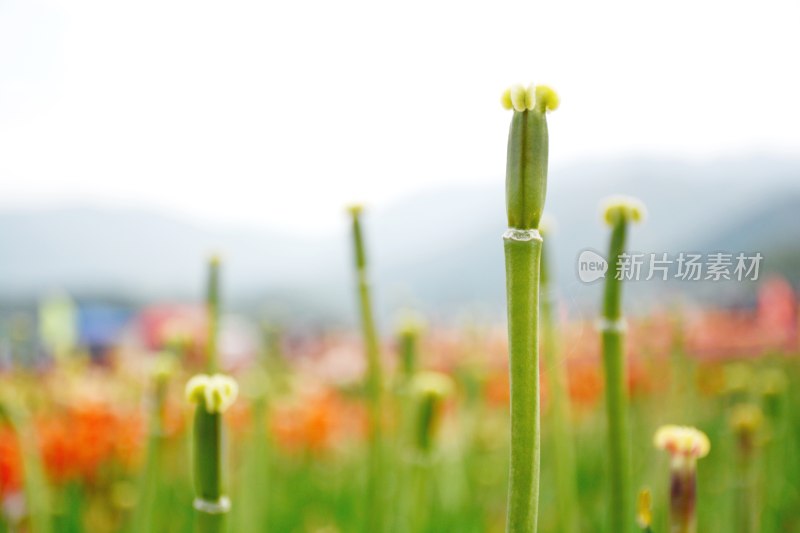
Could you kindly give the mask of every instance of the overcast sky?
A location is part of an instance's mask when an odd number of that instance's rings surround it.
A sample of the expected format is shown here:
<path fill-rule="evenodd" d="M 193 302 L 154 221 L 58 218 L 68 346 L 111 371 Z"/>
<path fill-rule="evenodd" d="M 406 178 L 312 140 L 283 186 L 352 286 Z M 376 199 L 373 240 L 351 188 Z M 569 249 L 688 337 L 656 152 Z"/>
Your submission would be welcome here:
<path fill-rule="evenodd" d="M 578 159 L 640 154 L 704 158 L 760 152 L 800 155 L 800 76 L 798 69 L 800 2 L 669 1 L 582 2 L 350 1 L 62 0 L 0 0 L 0 208 L 70 203 L 151 206 L 204 220 L 263 225 L 301 231 L 339 224 L 343 205 L 354 200 L 380 206 L 421 189 L 452 183 L 496 182 L 502 188 L 509 113 L 500 108 L 499 95 L 513 82 L 547 82 L 560 92 L 563 107 L 550 116 L 552 163 L 557 167 Z"/>

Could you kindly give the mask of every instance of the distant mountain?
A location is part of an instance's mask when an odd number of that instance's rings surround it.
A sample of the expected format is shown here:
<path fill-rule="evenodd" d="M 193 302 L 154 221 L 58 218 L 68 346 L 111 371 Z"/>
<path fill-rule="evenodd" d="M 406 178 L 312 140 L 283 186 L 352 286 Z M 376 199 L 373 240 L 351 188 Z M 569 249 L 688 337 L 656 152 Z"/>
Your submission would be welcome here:
<path fill-rule="evenodd" d="M 216 250 L 224 256 L 226 297 L 231 306 L 303 319 L 350 322 L 355 313 L 352 306 L 349 239 L 341 234 L 292 237 L 277 228 L 272 231 L 209 228 L 153 212 L 73 207 L 56 209 L 0 212 L 0 297 L 7 302 L 29 301 L 56 287 L 81 296 L 116 296 L 140 303 L 166 299 L 191 300 L 202 296 L 205 258 Z M 800 161 L 759 158 L 695 163 L 648 159 L 586 162 L 551 170 L 548 208 L 558 222 L 550 242 L 561 294 L 577 312 L 595 305 L 600 287 L 581 285 L 576 276 L 576 257 L 585 247 L 604 251 L 608 232 L 599 222 L 598 202 L 613 192 L 637 195 L 649 206 L 647 223 L 631 231 L 631 249 L 644 252 L 715 251 L 762 251 L 765 271 L 780 272 L 798 282 L 800 275 Z M 422 192 L 382 210 L 367 213 L 366 229 L 379 307 L 387 316 L 399 307 L 411 306 L 448 320 L 465 314 L 502 316 L 504 302 L 502 236 L 505 226 L 503 183 L 492 186 L 455 187 Z M 721 292 L 729 296 L 748 292 L 735 284 L 700 291 L 686 284 L 640 283 L 630 287 L 632 307 L 653 305 L 673 290 L 702 299 Z"/>

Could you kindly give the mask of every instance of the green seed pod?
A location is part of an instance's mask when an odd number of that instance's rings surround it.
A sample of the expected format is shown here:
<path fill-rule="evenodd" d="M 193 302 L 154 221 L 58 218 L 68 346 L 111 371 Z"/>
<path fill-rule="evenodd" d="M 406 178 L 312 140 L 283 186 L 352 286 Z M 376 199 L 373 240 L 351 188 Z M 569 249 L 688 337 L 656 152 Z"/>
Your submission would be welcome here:
<path fill-rule="evenodd" d="M 412 313 L 406 313 L 402 318 L 398 327 L 397 336 L 399 361 L 401 373 L 404 379 L 409 379 L 416 372 L 419 358 L 419 345 L 420 337 L 424 329 L 424 322 L 420 317 Z"/>
<path fill-rule="evenodd" d="M 548 133 L 546 112 L 557 108 L 559 103 L 556 93 L 546 86 L 530 87 L 526 90 L 521 86 L 514 86 L 504 93 L 502 103 L 505 108 L 514 110 L 509 133 L 507 156 L 506 191 L 508 224 L 510 228 L 527 230 L 538 228 L 544 207 L 546 191 L 548 166 Z"/>
<path fill-rule="evenodd" d="M 452 392 L 454 388 L 453 381 L 448 375 L 428 371 L 417 374 L 413 379 L 411 387 L 412 394 L 416 401 L 417 409 L 415 439 L 415 445 L 418 451 L 424 454 L 431 453 L 441 420 L 443 402 Z"/>
<path fill-rule="evenodd" d="M 352 229 L 353 241 L 355 245 L 355 255 L 356 267 L 358 270 L 362 270 L 366 268 L 366 256 L 363 241 L 363 234 L 361 224 L 361 216 L 363 212 L 363 206 L 359 205 L 353 205 L 347 208 L 352 220 Z"/>

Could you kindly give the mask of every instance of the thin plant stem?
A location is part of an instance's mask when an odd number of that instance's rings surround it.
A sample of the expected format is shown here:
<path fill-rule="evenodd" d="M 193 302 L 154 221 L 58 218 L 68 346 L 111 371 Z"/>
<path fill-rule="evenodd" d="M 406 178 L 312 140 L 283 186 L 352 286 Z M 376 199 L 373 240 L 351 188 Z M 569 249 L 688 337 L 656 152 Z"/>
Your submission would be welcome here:
<path fill-rule="evenodd" d="M 160 474 L 164 466 L 164 457 L 166 444 L 165 413 L 166 396 L 168 391 L 171 355 L 163 354 L 157 364 L 164 368 L 158 368 L 154 375 L 153 384 L 152 405 L 145 466 L 139 482 L 139 491 L 137 511 L 134 516 L 133 533 L 146 533 L 152 531 L 159 530 L 164 526 L 159 524 L 160 517 L 157 511 L 159 496 L 163 496 L 160 491 Z"/>
<path fill-rule="evenodd" d="M 633 498 L 631 480 L 631 454 L 626 371 L 624 353 L 624 337 L 622 323 L 621 300 L 621 281 L 619 271 L 618 257 L 624 252 L 628 222 L 621 216 L 613 226 L 608 256 L 609 271 L 606 277 L 601 328 L 603 365 L 605 376 L 605 403 L 608 428 L 609 478 L 610 514 L 610 531 L 623 533 L 630 530 L 631 517 L 633 516 Z"/>
<path fill-rule="evenodd" d="M 541 315 L 543 334 L 542 349 L 551 401 L 548 422 L 551 429 L 550 433 L 549 450 L 553 455 L 555 474 L 556 504 L 560 533 L 578 533 L 578 502 L 574 443 L 569 424 L 571 416 L 571 406 L 567 387 L 565 362 L 560 356 L 557 338 L 557 327 L 554 312 L 554 297 L 548 261 L 548 245 L 543 245 L 541 267 Z"/>
<path fill-rule="evenodd" d="M 220 275 L 221 261 L 218 256 L 212 256 L 209 262 L 206 301 L 208 324 L 207 357 L 206 366 L 206 372 L 213 373 L 219 370 L 219 353 L 218 342 L 220 318 Z"/>
<path fill-rule="evenodd" d="M 378 533 L 384 530 L 383 489 L 382 473 L 383 467 L 382 418 L 383 386 L 382 367 L 378 339 L 372 307 L 372 302 L 361 219 L 362 208 L 358 205 L 348 209 L 351 215 L 358 297 L 362 331 L 365 348 L 367 368 L 366 379 L 366 390 L 368 405 L 368 446 L 366 500 L 366 519 L 364 525 L 364 533 Z"/>

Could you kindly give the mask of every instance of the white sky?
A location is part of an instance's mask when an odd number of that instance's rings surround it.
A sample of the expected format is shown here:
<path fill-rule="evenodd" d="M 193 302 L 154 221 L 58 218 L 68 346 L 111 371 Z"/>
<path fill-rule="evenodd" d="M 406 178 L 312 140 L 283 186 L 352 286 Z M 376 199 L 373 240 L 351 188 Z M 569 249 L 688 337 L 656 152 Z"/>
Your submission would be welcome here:
<path fill-rule="evenodd" d="M 512 82 L 547 82 L 560 92 L 563 107 L 551 116 L 551 155 L 554 166 L 589 157 L 611 157 L 633 153 L 705 158 L 754 152 L 800 153 L 800 76 L 797 64 L 800 47 L 800 2 L 622 1 L 487 2 L 410 0 L 392 2 L 337 0 L 305 1 L 43 0 L 0 0 L 0 208 L 69 203 L 152 206 L 202 219 L 263 225 L 301 231 L 339 224 L 343 205 L 355 200 L 378 206 L 425 187 L 494 180 L 502 188 L 508 115 L 499 105 L 499 93 Z"/>

